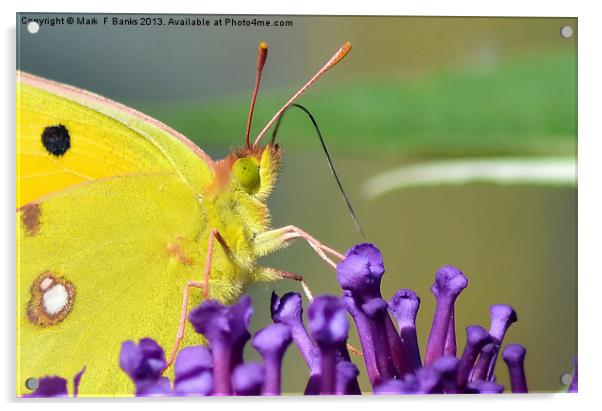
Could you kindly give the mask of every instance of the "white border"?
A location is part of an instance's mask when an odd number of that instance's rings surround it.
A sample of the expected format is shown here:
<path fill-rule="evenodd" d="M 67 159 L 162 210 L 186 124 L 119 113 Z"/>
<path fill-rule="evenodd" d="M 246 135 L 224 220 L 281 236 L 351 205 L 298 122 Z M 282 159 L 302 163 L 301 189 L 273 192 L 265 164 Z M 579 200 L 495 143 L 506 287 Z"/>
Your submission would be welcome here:
<path fill-rule="evenodd" d="M 13 399 L 14 391 L 14 342 L 10 331 L 14 324 L 13 289 L 14 261 L 14 127 L 15 13 L 19 11 L 60 12 L 116 12 L 278 14 L 416 15 L 495 16 L 543 16 L 578 17 L 579 55 L 579 260 L 579 321 L 580 395 L 534 395 L 491 399 L 459 398 L 396 398 L 310 399 L 303 401 L 291 398 L 260 400 L 215 399 L 192 405 L 196 407 L 232 407 L 248 409 L 280 410 L 284 407 L 291 411 L 330 404 L 351 409 L 370 407 L 437 409 L 464 409 L 468 406 L 486 407 L 490 410 L 539 405 L 554 409 L 565 409 L 577 401 L 584 407 L 584 400 L 593 405 L 600 399 L 600 330 L 599 307 L 600 273 L 598 258 L 602 247 L 600 242 L 602 205 L 600 199 L 602 151 L 600 147 L 602 140 L 600 106 L 602 67 L 600 63 L 601 16 L 595 11 L 595 1 L 576 0 L 533 2 L 522 0 L 507 0 L 494 3 L 474 0 L 403 1 L 372 0 L 363 2 L 326 0 L 315 2 L 295 2 L 253 0 L 235 2 L 222 0 L 214 3 L 179 0 L 157 1 L 141 1 L 105 0 L 101 1 L 33 0 L 8 4 L 1 2 L 0 19 L 2 23 L 3 42 L 0 110 L 4 132 L 1 139 L 3 160 L 2 245 L 3 307 L 5 311 L 1 342 L 2 346 L 1 399 L 10 408 L 18 406 Z M 37 402 L 50 410 L 84 406 L 101 410 L 110 402 L 111 407 L 140 406 L 151 409 L 165 408 L 167 401 L 118 402 L 106 400 L 102 401 L 53 402 Z M 28 407 L 34 404 L 22 404 Z"/>

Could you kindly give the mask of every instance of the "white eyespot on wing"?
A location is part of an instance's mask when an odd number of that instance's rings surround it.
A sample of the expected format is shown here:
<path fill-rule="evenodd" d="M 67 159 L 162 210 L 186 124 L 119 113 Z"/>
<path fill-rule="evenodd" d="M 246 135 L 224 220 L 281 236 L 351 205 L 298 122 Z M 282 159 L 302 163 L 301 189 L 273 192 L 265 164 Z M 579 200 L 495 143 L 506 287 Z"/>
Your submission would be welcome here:
<path fill-rule="evenodd" d="M 48 270 L 39 275 L 33 283 L 30 289 L 31 297 L 29 301 L 26 314 L 29 321 L 34 324 L 43 327 L 52 326 L 64 320 L 72 310 L 75 299 L 76 292 L 74 284 L 64 277 Z"/>
<path fill-rule="evenodd" d="M 61 312 L 67 305 L 69 300 L 69 296 L 67 291 L 65 287 L 61 284 L 57 284 L 52 287 L 43 293 L 42 302 L 45 310 L 47 314 L 51 315 L 55 315 Z"/>

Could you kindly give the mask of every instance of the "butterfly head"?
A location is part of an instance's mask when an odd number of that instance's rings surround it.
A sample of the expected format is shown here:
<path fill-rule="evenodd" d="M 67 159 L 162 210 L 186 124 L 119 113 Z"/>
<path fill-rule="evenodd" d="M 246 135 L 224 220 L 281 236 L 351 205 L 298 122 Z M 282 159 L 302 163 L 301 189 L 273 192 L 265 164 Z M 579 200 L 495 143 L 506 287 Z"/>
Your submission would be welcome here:
<path fill-rule="evenodd" d="M 216 178 L 215 184 L 213 188 L 231 189 L 244 192 L 261 201 L 265 201 L 274 188 L 278 176 L 281 164 L 281 151 L 278 144 L 273 145 L 269 144 L 264 147 L 253 147 L 237 149 L 230 152 L 228 156 L 215 164 Z"/>
<path fill-rule="evenodd" d="M 264 147 L 256 147 L 246 148 L 235 152 L 236 160 L 233 162 L 230 173 L 232 182 L 241 189 L 261 200 L 266 199 L 274 188 L 279 172 L 281 164 L 281 151 L 279 145 L 273 145 L 269 144 Z"/>
<path fill-rule="evenodd" d="M 281 152 L 279 146 L 272 141 L 263 147 L 259 144 L 270 128 L 276 124 L 284 113 L 304 91 L 308 89 L 317 79 L 344 58 L 352 48 L 349 42 L 344 43 L 330 59 L 292 96 L 264 127 L 251 144 L 250 135 L 254 109 L 264 67 L 267 56 L 268 45 L 262 41 L 258 48 L 255 85 L 252 95 L 246 130 L 245 141 L 243 148 L 231 152 L 226 158 L 215 165 L 216 175 L 216 184 L 212 187 L 231 187 L 237 190 L 241 190 L 260 200 L 265 200 L 271 192 L 276 182 L 281 163 Z"/>

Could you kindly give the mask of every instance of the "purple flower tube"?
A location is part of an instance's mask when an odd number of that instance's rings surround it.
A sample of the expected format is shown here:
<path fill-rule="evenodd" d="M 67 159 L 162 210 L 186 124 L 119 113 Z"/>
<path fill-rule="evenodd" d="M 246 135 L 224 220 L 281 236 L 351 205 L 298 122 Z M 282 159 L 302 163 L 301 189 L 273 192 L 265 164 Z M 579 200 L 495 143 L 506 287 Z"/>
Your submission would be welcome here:
<path fill-rule="evenodd" d="M 353 298 L 354 304 L 346 300 L 345 305 L 352 315 L 360 333 L 360 339 L 366 339 L 362 346 L 368 348 L 367 366 L 371 366 L 370 361 L 374 360 L 379 373 L 369 371 L 373 385 L 382 379 L 398 378 L 413 370 L 408 357 L 406 351 L 389 315 L 387 309 L 387 304 L 382 298 L 380 290 L 381 279 L 384 273 L 384 265 L 381 253 L 373 244 L 363 243 L 355 246 L 348 250 L 344 259 L 337 267 L 337 278 L 347 297 Z"/>
<path fill-rule="evenodd" d="M 385 301 L 379 298 L 373 298 L 361 306 L 362 311 L 366 314 L 368 318 L 372 320 L 372 336 L 374 344 L 376 364 L 378 368 L 381 378 L 386 379 L 393 379 L 401 377 L 395 368 L 395 360 L 391 350 L 389 337 L 385 323 L 387 314 L 388 305 Z M 395 335 L 396 339 L 399 336 Z"/>
<path fill-rule="evenodd" d="M 263 395 L 280 395 L 281 391 L 281 372 L 282 360 L 285 352 L 292 340 L 290 328 L 283 324 L 271 324 L 255 334 L 252 342 L 253 346 L 263 357 L 265 369 L 265 381 L 263 391 Z"/>
<path fill-rule="evenodd" d="M 135 385 L 135 392 L 136 396 L 147 396 L 168 395 L 170 392 L 170 383 L 168 379 L 161 376 L 166 363 L 163 349 L 153 340 L 149 338 L 142 338 L 137 345 L 132 341 L 127 341 L 122 344 L 120 355 L 120 366 L 130 377 Z"/>
<path fill-rule="evenodd" d="M 416 318 L 420 305 L 420 299 L 413 290 L 406 289 L 399 289 L 389 301 L 388 305 L 390 310 L 397 320 L 400 336 L 413 370 L 416 370 L 422 367 L 421 359 L 416 330 Z"/>
<path fill-rule="evenodd" d="M 235 367 L 241 363 L 243 347 L 250 337 L 247 329 L 252 313 L 250 297 L 246 296 L 241 298 L 237 304 L 230 306 L 225 306 L 214 300 L 204 302 L 190 312 L 189 319 L 196 332 L 203 334 L 209 340 L 213 361 L 213 373 L 214 395 L 232 395 L 232 389 L 230 377 Z"/>
<path fill-rule="evenodd" d="M 484 381 L 488 381 L 488 373 L 494 356 L 497 352 L 497 347 L 495 343 L 489 343 L 482 348 L 476 363 L 474 367 L 470 376 L 470 381 L 478 381 L 476 380 Z"/>
<path fill-rule="evenodd" d="M 427 343 L 425 358 L 425 365 L 429 365 L 446 352 L 456 351 L 451 347 L 455 347 L 454 305 L 458 295 L 468 286 L 468 280 L 463 272 L 452 266 L 444 266 L 437 271 L 431 291 L 436 298 L 437 303 L 430 334 Z"/>
<path fill-rule="evenodd" d="M 307 331 L 304 326 L 302 318 L 303 314 L 302 299 L 300 294 L 296 293 L 287 293 L 279 298 L 273 291 L 271 299 L 271 314 L 272 320 L 276 323 L 282 323 L 289 327 L 293 341 L 299 350 L 303 358 L 309 367 L 312 373 L 319 372 L 319 361 L 316 361 L 315 354 L 316 348 Z"/>
<path fill-rule="evenodd" d="M 346 315 L 346 311 L 341 302 L 337 297 L 325 295 L 318 297 L 313 301 L 308 310 L 309 324 L 310 331 L 320 350 L 321 366 L 321 394 L 326 395 L 331 395 L 336 393 L 336 361 L 337 351 L 340 345 L 345 343 L 347 339 L 349 326 Z"/>
<path fill-rule="evenodd" d="M 502 356 L 508 367 L 512 391 L 514 393 L 527 393 L 528 389 L 526 379 L 524 368 L 524 362 L 526 350 L 521 344 L 508 344 L 502 354 Z"/>
<path fill-rule="evenodd" d="M 377 385 L 381 379 L 381 375 L 376 362 L 376 354 L 371 321 L 365 313 L 359 307 L 356 300 L 352 297 L 348 291 L 344 291 L 342 298 L 343 304 L 352 317 L 356 326 L 359 336 L 368 378 L 373 387 Z"/>
<path fill-rule="evenodd" d="M 295 293 L 286 293 L 280 298 L 273 291 L 271 299 L 271 317 L 274 322 L 284 324 L 289 327 L 293 341 L 304 359 L 310 370 L 310 376 L 304 393 L 307 395 L 317 395 L 320 391 L 320 356 L 318 348 L 311 339 L 303 323 L 303 311 L 301 294 Z"/>
<path fill-rule="evenodd" d="M 443 354 L 445 356 L 457 356 L 457 349 L 455 327 L 455 306 L 452 306 L 451 310 L 450 319 L 448 330 L 446 338 L 445 343 Z"/>
<path fill-rule="evenodd" d="M 461 391 L 465 388 L 478 355 L 486 344 L 490 343 L 492 339 L 488 332 L 483 329 L 482 327 L 473 325 L 466 328 L 467 338 L 466 345 L 458 366 L 457 377 L 457 382 L 458 386 Z"/>
<path fill-rule="evenodd" d="M 483 379 L 491 380 L 492 379 L 496 364 L 499 351 L 505 335 L 510 325 L 517 321 L 517 315 L 512 306 L 504 304 L 495 304 L 490 307 L 490 312 L 491 322 L 489 332 L 493 339 L 493 343 L 495 344 L 495 350 L 492 354 L 489 360 L 487 375 Z"/>
<path fill-rule="evenodd" d="M 361 393 L 357 380 L 359 373 L 359 371 L 355 365 L 350 361 L 338 361 L 336 365 L 336 395 L 360 395 Z"/>

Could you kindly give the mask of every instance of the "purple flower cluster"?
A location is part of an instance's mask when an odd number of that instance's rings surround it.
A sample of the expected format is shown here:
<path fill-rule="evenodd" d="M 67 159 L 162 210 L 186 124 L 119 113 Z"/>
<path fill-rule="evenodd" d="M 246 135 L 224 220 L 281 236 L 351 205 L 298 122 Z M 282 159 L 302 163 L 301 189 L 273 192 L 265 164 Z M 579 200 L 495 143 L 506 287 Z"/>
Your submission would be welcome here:
<path fill-rule="evenodd" d="M 351 248 L 337 268 L 337 278 L 343 291 L 341 297 L 326 295 L 315 298 L 308 308 L 306 329 L 303 319 L 302 297 L 297 293 L 288 293 L 280 297 L 272 293 L 271 312 L 273 323 L 251 336 L 247 328 L 253 311 L 249 296 L 242 297 L 235 305 L 226 306 L 216 301 L 206 301 L 191 311 L 188 318 L 195 330 L 206 338 L 208 345 L 183 348 L 176 359 L 173 382 L 162 375 L 166 364 L 164 351 L 154 340 L 145 338 L 136 343 L 129 341 L 123 343 L 120 356 L 120 366 L 134 382 L 136 396 L 171 395 L 277 395 L 281 394 L 282 360 L 288 347 L 294 343 L 308 366 L 308 379 L 303 393 L 310 395 L 356 395 L 362 393 L 357 378 L 360 372 L 352 360 L 347 343 L 351 316 L 358 332 L 362 354 L 352 358 L 364 360 L 366 373 L 375 394 L 409 394 L 502 393 L 505 387 L 496 382 L 495 369 L 499 353 L 508 367 L 512 393 L 527 393 L 528 389 L 524 368 L 525 348 L 518 344 L 502 345 L 507 330 L 517 319 L 514 309 L 507 305 L 492 305 L 489 331 L 475 324 L 466 328 L 466 344 L 461 354 L 457 355 L 454 302 L 468 285 L 467 277 L 455 267 L 445 266 L 438 270 L 431 290 L 436 300 L 436 308 L 423 360 L 419 347 L 416 329 L 416 319 L 421 299 L 410 289 L 400 289 L 387 301 L 382 298 L 380 286 L 385 269 L 380 251 L 373 244 L 363 243 Z M 262 356 L 262 363 L 244 362 L 243 351 L 248 340 Z M 577 392 L 577 364 L 575 359 L 573 379 L 568 392 Z M 66 387 L 53 380 L 52 384 L 62 386 L 57 390 L 66 395 Z"/>
<path fill-rule="evenodd" d="M 436 299 L 436 308 L 425 352 L 423 366 L 418 344 L 415 322 L 421 299 L 411 290 L 405 289 L 398 290 L 387 303 L 383 299 L 379 288 L 384 271 L 382 256 L 373 244 L 358 244 L 347 252 L 345 259 L 337 266 L 337 276 L 343 291 L 342 299 L 358 330 L 368 377 L 376 394 L 483 393 L 502 392 L 504 387 L 495 383 L 494 372 L 497 356 L 507 329 L 517 318 L 513 308 L 507 305 L 492 305 L 491 310 L 491 324 L 489 332 L 477 325 L 466 327 L 467 342 L 461 357 L 457 357 L 455 326 L 455 300 L 468 285 L 467 277 L 455 267 L 445 266 L 437 271 L 431 291 Z M 509 345 L 502 353 L 509 368 L 513 392 L 528 392 L 523 364 L 525 349 L 519 345 Z M 395 318 L 399 328 L 395 329 L 389 313 Z M 511 355 L 515 351 L 522 351 L 522 355 Z"/>
<path fill-rule="evenodd" d="M 66 379 L 59 376 L 44 376 L 37 380 L 36 379 L 37 386 L 32 393 L 23 395 L 23 397 L 28 398 L 66 397 L 69 397 L 68 387 L 68 383 Z M 73 393 L 73 397 L 78 397 L 78 391 L 81 379 L 87 367 L 85 367 L 73 377 L 73 385 L 74 389 Z"/>

